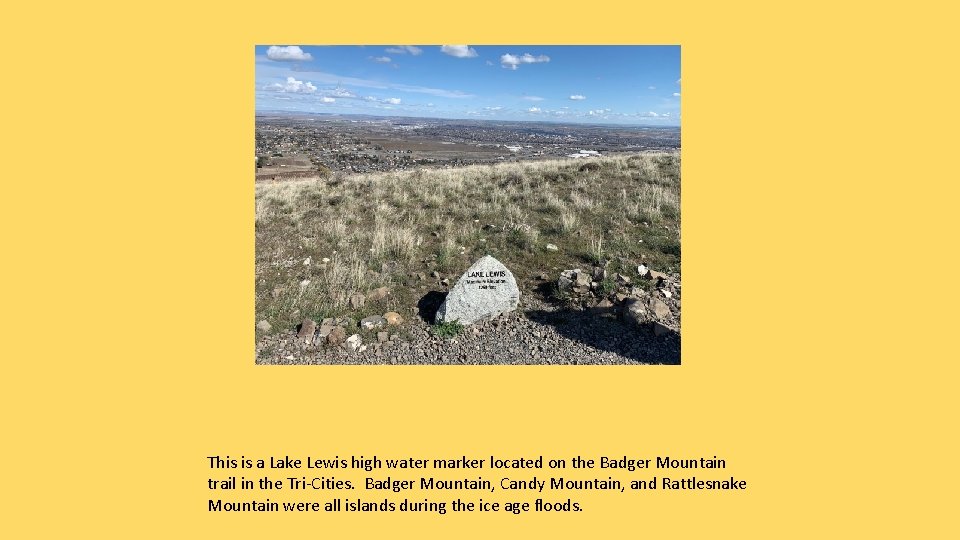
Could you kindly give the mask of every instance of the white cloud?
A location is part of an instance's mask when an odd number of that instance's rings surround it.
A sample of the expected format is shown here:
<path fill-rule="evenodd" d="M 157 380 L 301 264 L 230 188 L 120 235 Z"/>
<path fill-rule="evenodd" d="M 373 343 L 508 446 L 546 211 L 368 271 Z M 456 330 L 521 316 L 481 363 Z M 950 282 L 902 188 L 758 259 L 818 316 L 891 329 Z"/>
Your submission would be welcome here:
<path fill-rule="evenodd" d="M 364 88 L 373 88 L 383 90 L 391 90 L 405 92 L 421 93 L 443 98 L 471 98 L 476 96 L 457 90 L 450 90 L 411 85 L 397 84 L 352 77 L 310 69 L 294 68 L 293 72 L 308 74 L 313 79 L 325 84 L 341 84 Z"/>
<path fill-rule="evenodd" d="M 311 54 L 305 52 L 298 46 L 270 46 L 267 52 L 267 57 L 272 60 L 277 61 L 307 61 L 312 60 Z"/>
<path fill-rule="evenodd" d="M 651 86 L 646 87 L 649 89 L 647 90 L 656 90 L 656 87 L 651 85 Z"/>
<path fill-rule="evenodd" d="M 585 100 L 586 98 L 585 96 L 577 94 L 573 95 L 570 95 L 569 98 L 571 100 Z"/>
<path fill-rule="evenodd" d="M 331 96 L 345 98 L 355 98 L 358 96 L 343 88 L 337 87 L 337 88 L 329 92 L 330 97 Z"/>
<path fill-rule="evenodd" d="M 415 46 L 401 45 L 385 49 L 385 52 L 393 54 L 406 54 L 408 53 L 414 56 L 422 55 L 422 49 Z"/>
<path fill-rule="evenodd" d="M 677 79 L 676 84 L 680 85 L 681 83 L 681 79 Z"/>
<path fill-rule="evenodd" d="M 503 107 L 501 106 L 497 106 L 493 107 L 484 107 L 484 110 L 491 111 L 499 111 L 503 109 Z"/>
<path fill-rule="evenodd" d="M 501 66 L 506 69 L 517 70 L 520 64 L 544 63 L 550 61 L 549 57 L 545 55 L 534 56 L 527 53 L 520 56 L 513 55 L 508 53 L 509 54 L 503 54 L 500 58 Z"/>
<path fill-rule="evenodd" d="M 324 103 L 333 103 L 336 101 L 335 99 L 331 97 L 330 97 L 325 96 L 321 97 L 320 101 Z"/>
<path fill-rule="evenodd" d="M 264 90 L 277 92 L 300 93 L 316 93 L 317 87 L 308 81 L 301 81 L 297 80 L 293 77 L 287 77 L 286 82 L 284 83 L 274 83 L 264 86 Z"/>
<path fill-rule="evenodd" d="M 660 115 L 655 112 L 651 111 L 650 111 L 645 115 L 649 117 L 656 118 L 660 116 Z"/>
<path fill-rule="evenodd" d="M 488 60 L 486 60 L 485 63 L 488 66 L 492 66 L 495 64 L 492 61 Z"/>
<path fill-rule="evenodd" d="M 672 94 L 674 98 L 675 97 L 680 97 L 681 95 L 682 94 L 676 92 Z"/>
<path fill-rule="evenodd" d="M 477 52 L 473 49 L 466 45 L 443 45 L 440 50 L 445 54 L 459 58 L 470 58 L 478 56 Z"/>
<path fill-rule="evenodd" d="M 539 102 L 544 100 L 544 98 L 537 96 L 523 96 L 522 99 L 529 101 Z"/>
<path fill-rule="evenodd" d="M 537 107 L 530 107 L 527 112 L 533 113 L 537 113 L 541 112 L 541 109 Z"/>
<path fill-rule="evenodd" d="M 386 56 L 381 56 L 383 57 L 367 57 L 371 60 L 378 63 L 389 63 L 391 62 L 391 58 Z"/>
<path fill-rule="evenodd" d="M 381 99 L 374 96 L 368 96 L 363 96 L 362 100 L 374 103 L 379 103 L 395 105 L 399 105 L 401 102 L 401 98 L 387 98 Z"/>
<path fill-rule="evenodd" d="M 427 107 L 434 107 L 434 104 L 432 103 L 427 103 Z"/>

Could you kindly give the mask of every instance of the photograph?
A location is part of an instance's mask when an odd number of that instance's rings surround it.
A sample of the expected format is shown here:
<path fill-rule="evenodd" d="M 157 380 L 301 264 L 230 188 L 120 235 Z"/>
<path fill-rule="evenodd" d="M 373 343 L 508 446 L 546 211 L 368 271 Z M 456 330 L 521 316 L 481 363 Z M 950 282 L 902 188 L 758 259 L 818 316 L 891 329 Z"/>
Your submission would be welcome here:
<path fill-rule="evenodd" d="M 681 365 L 681 49 L 679 45 L 256 45 L 255 49 L 255 364 L 510 365 Z"/>

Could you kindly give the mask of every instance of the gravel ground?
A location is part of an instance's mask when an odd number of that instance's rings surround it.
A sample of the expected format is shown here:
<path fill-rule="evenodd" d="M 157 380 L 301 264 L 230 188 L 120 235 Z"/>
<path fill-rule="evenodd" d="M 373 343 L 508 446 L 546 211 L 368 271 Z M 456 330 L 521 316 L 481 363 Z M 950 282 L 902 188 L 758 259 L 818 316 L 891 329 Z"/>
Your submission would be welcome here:
<path fill-rule="evenodd" d="M 367 350 L 360 352 L 349 351 L 345 346 L 317 346 L 298 343 L 295 330 L 263 337 L 257 345 L 257 364 L 474 364 L 680 364 L 680 334 L 672 332 L 659 336 L 655 336 L 651 326 L 631 326 L 617 318 L 614 314 L 552 306 L 532 299 L 518 311 L 502 315 L 494 320 L 468 326 L 454 338 L 441 338 L 432 334 L 422 312 L 409 318 L 398 340 L 381 344 L 366 337 Z M 397 333 L 393 327 L 388 327 L 390 333 Z"/>

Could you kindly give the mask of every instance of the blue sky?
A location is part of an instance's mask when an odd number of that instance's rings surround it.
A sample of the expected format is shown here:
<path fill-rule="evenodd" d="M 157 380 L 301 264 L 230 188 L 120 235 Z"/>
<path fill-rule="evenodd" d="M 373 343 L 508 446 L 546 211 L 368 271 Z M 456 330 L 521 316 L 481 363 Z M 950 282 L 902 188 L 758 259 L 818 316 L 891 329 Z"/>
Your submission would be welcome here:
<path fill-rule="evenodd" d="M 256 47 L 256 111 L 287 111 L 502 120 L 538 120 L 591 123 L 677 126 L 680 122 L 680 46 L 436 46 L 318 46 L 270 45 Z"/>

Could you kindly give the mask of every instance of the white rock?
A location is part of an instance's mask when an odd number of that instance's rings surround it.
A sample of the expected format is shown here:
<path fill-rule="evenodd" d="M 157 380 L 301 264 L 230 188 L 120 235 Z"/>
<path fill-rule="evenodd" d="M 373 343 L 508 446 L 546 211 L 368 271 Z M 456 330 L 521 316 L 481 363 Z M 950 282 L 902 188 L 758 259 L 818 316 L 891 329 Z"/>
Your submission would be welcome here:
<path fill-rule="evenodd" d="M 660 292 L 668 299 L 672 297 L 672 293 L 669 290 L 665 289 L 660 289 Z"/>
<path fill-rule="evenodd" d="M 642 264 L 637 266 L 637 272 L 639 276 L 646 276 L 649 270 L 647 266 Z"/>
<path fill-rule="evenodd" d="M 304 267 L 305 266 L 309 266 L 311 263 L 311 257 L 308 256 L 303 262 Z"/>
<path fill-rule="evenodd" d="M 361 345 L 361 338 L 358 334 L 354 334 L 346 339 L 346 344 L 350 350 L 356 351 L 360 349 Z"/>
<path fill-rule="evenodd" d="M 548 243 L 547 245 L 546 243 L 546 249 L 549 251 L 558 251 L 559 248 L 556 245 Z"/>
<path fill-rule="evenodd" d="M 325 256 L 322 260 L 323 263 L 329 263 L 331 259 L 326 257 Z"/>
<path fill-rule="evenodd" d="M 513 311 L 518 306 L 520 293 L 513 274 L 494 257 L 487 255 L 476 262 L 465 272 L 451 290 L 436 314 L 437 323 L 457 321 L 461 324 L 468 325 L 479 321 L 491 319 L 505 312 Z"/>
<path fill-rule="evenodd" d="M 305 279 L 300 282 L 300 287 L 303 288 L 307 287 L 310 283 L 310 281 L 309 279 Z"/>

